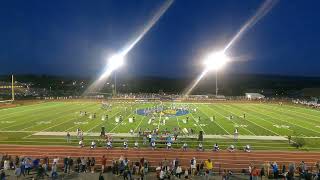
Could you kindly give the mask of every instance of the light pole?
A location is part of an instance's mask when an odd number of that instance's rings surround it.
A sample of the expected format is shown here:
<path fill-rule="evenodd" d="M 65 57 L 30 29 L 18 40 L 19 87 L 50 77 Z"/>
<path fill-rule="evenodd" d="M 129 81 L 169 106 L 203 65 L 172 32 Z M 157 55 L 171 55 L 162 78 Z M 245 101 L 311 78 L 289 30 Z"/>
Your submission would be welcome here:
<path fill-rule="evenodd" d="M 218 71 L 216 69 L 216 85 L 215 83 L 216 89 L 216 98 L 218 95 Z"/>
<path fill-rule="evenodd" d="M 117 74 L 115 69 L 114 71 L 114 96 L 117 96 L 117 81 L 116 74 Z"/>
<path fill-rule="evenodd" d="M 204 62 L 205 68 L 205 72 L 210 71 L 208 70 L 213 70 L 215 71 L 216 79 L 215 86 L 216 89 L 215 92 L 217 98 L 218 94 L 218 71 L 223 68 L 228 61 L 230 61 L 229 57 L 227 57 L 223 51 L 218 51 L 220 52 L 215 52 L 210 54 L 205 58 Z"/>

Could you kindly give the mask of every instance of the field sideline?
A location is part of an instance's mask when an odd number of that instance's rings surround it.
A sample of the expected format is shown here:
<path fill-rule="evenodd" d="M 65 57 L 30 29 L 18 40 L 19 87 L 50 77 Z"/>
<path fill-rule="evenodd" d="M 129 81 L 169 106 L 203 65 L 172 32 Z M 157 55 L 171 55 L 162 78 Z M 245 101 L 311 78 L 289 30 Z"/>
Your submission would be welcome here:
<path fill-rule="evenodd" d="M 311 150 L 320 150 L 319 142 L 320 134 L 320 111 L 293 105 L 285 105 L 258 103 L 214 103 L 210 104 L 198 103 L 177 103 L 173 104 L 168 102 L 163 103 L 163 106 L 169 107 L 174 106 L 188 106 L 188 113 L 180 115 L 172 115 L 168 116 L 164 115 L 156 116 L 154 121 L 147 123 L 151 117 L 137 114 L 137 110 L 146 109 L 159 105 L 159 103 L 132 103 L 118 102 L 112 103 L 112 109 L 103 109 L 101 103 L 85 101 L 63 101 L 59 102 L 47 102 L 36 104 L 19 106 L 14 108 L 8 108 L 0 109 L 0 143 L 11 144 L 65 144 L 64 137 L 54 136 L 39 136 L 33 134 L 41 132 L 75 132 L 78 127 L 86 133 L 99 133 L 103 125 L 108 133 L 128 133 L 132 128 L 136 133 L 140 127 L 144 130 L 159 128 L 161 132 L 166 129 L 170 131 L 174 128 L 188 129 L 192 128 L 197 135 L 199 131 L 203 131 L 206 136 L 218 137 L 213 135 L 233 135 L 235 128 L 238 128 L 240 136 L 280 136 L 285 137 L 298 135 L 305 138 L 307 148 Z M 259 140 L 258 138 L 251 143 L 260 143 L 261 149 L 266 149 L 274 143 L 284 145 L 276 145 L 279 149 L 290 148 L 285 141 Z M 120 116 L 121 114 L 124 120 L 120 123 L 116 123 L 115 118 Z M 128 118 L 136 117 L 134 123 L 129 123 Z M 80 111 L 87 112 L 89 116 L 81 116 Z M 96 118 L 90 119 L 89 114 L 96 113 Z M 101 120 L 104 115 L 108 115 L 108 120 Z M 215 140 L 224 143 L 230 140 Z M 95 137 L 89 137 L 88 141 Z M 189 117 L 188 121 L 185 120 Z"/>

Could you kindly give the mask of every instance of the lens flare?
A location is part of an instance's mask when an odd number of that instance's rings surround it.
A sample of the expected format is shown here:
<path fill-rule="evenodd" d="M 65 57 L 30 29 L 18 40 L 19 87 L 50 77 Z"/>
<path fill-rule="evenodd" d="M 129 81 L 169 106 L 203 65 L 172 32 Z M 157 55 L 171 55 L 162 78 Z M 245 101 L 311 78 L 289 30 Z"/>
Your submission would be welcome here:
<path fill-rule="evenodd" d="M 167 0 L 159 9 L 154 15 L 151 20 L 147 23 L 140 34 L 126 45 L 120 52 L 110 58 L 115 60 L 113 60 L 113 64 L 108 64 L 106 69 L 102 75 L 88 87 L 85 91 L 83 95 L 87 95 L 91 92 L 97 92 L 99 88 L 100 88 L 104 85 L 105 81 L 112 73 L 112 72 L 118 68 L 118 66 L 122 64 L 124 60 L 124 58 L 134 47 L 145 35 L 159 20 L 168 9 L 173 4 L 174 0 Z M 123 59 L 120 62 L 119 59 Z"/>
<path fill-rule="evenodd" d="M 211 67 L 211 69 L 218 70 L 224 66 L 227 61 L 221 60 L 223 61 L 218 61 L 217 59 L 224 59 L 228 56 L 225 56 L 226 51 L 237 41 L 241 38 L 248 29 L 252 27 L 261 19 L 277 4 L 278 0 L 266 0 L 259 8 L 256 12 L 240 29 L 225 47 L 222 51 L 215 53 L 211 54 L 206 58 L 205 63 L 206 67 L 193 83 L 187 90 L 185 94 L 185 97 L 187 97 L 197 85 L 209 70 L 208 67 Z M 212 60 L 212 59 L 216 59 L 216 60 Z M 230 60 L 229 58 L 228 61 Z"/>

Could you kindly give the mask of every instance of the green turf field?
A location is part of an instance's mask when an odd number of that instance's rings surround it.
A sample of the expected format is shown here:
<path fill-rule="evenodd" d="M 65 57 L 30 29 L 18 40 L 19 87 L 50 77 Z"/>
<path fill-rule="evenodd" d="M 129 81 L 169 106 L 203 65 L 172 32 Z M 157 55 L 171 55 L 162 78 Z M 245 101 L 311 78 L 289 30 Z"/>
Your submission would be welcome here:
<path fill-rule="evenodd" d="M 292 136 L 299 136 L 304 138 L 306 143 L 305 148 L 313 150 L 320 150 L 320 111 L 299 106 L 289 105 L 249 103 L 218 103 L 214 104 L 194 103 L 173 103 L 165 102 L 162 106 L 168 108 L 173 106 L 178 107 L 187 107 L 188 112 L 184 114 L 174 115 L 177 111 L 169 111 L 166 113 L 156 114 L 154 121 L 148 123 L 150 116 L 141 115 L 137 114 L 137 110 L 142 110 L 160 105 L 157 103 L 124 103 L 118 102 L 112 103 L 112 109 L 103 109 L 101 103 L 85 101 L 77 102 L 47 102 L 38 104 L 19 106 L 14 108 L 0 109 L 0 143 L 29 144 L 66 144 L 64 136 L 38 135 L 34 133 L 45 132 L 75 132 L 78 127 L 85 132 L 94 133 L 99 133 L 102 125 L 110 133 L 128 133 L 132 128 L 136 133 L 140 127 L 144 130 L 147 128 L 154 129 L 158 127 L 160 131 L 166 129 L 170 131 L 174 128 L 188 129 L 192 128 L 196 135 L 199 131 L 203 131 L 205 135 L 233 135 L 235 128 L 238 128 L 240 136 L 281 136 L 285 137 Z M 261 139 L 257 138 L 256 140 L 239 140 L 238 145 L 249 143 L 256 146 L 256 149 L 294 149 L 284 141 L 268 139 Z M 211 146 L 211 143 L 218 142 L 222 145 L 232 143 L 233 139 L 227 139 L 213 138 L 206 140 L 205 145 Z M 120 123 L 116 123 L 115 118 L 120 116 L 121 114 L 124 120 Z M 96 119 L 90 119 L 89 115 L 96 112 Z M 128 119 L 134 116 L 136 121 L 129 123 Z M 89 113 L 87 116 L 81 116 L 80 111 Z M 108 115 L 108 120 L 101 120 L 104 115 Z M 88 140 L 99 137 L 90 137 L 85 140 Z M 184 121 L 189 117 L 188 122 Z M 190 142 L 197 141 L 191 139 Z M 76 140 L 72 143 L 76 145 Z M 229 119 L 232 114 L 233 118 Z"/>

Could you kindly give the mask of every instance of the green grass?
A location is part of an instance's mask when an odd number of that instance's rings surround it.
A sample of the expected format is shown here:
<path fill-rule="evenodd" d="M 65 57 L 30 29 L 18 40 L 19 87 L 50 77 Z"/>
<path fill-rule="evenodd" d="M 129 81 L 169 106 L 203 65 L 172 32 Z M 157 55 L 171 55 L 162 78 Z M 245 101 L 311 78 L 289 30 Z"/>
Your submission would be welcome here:
<path fill-rule="evenodd" d="M 148 124 L 149 117 L 135 114 L 135 109 L 142 109 L 155 106 L 158 103 L 113 103 L 112 110 L 108 110 L 102 109 L 100 103 L 87 101 L 69 102 L 64 101 L 62 102 L 47 102 L 38 104 L 19 106 L 14 108 L 0 109 L 0 143 L 9 144 L 56 144 L 66 145 L 65 137 L 49 136 L 38 136 L 32 135 L 36 132 L 74 132 L 78 127 L 86 132 L 100 132 L 101 126 L 105 126 L 107 132 L 118 133 L 127 133 L 133 128 L 136 132 L 140 126 L 143 130 L 147 128 L 152 129 L 159 127 L 161 130 L 177 128 L 193 128 L 197 134 L 200 130 L 209 135 L 233 135 L 236 126 L 239 130 L 240 135 L 261 136 L 300 136 L 305 138 L 306 145 L 303 149 L 312 150 L 320 150 L 320 117 L 320 111 L 299 106 L 289 105 L 266 104 L 254 103 L 228 103 L 202 104 L 200 103 L 188 104 L 190 109 L 197 109 L 197 112 L 191 111 L 186 115 L 169 117 L 165 126 L 159 123 L 160 118 L 158 116 L 153 123 Z M 205 140 L 204 145 L 210 148 L 217 141 L 222 147 L 227 146 L 232 143 L 240 147 L 246 144 L 250 144 L 256 149 L 294 150 L 295 148 L 289 145 L 287 141 L 257 140 L 239 140 L 237 143 L 232 140 L 216 139 Z M 86 116 L 80 116 L 79 111 L 85 111 L 98 114 L 96 119 L 90 119 Z M 121 124 L 115 123 L 115 118 L 121 114 L 124 120 Z M 181 141 L 188 141 L 192 146 L 196 146 L 197 142 L 193 139 L 184 139 Z M 101 117 L 107 113 L 109 117 L 109 121 L 102 121 Z M 135 116 L 135 122 L 129 123 L 127 118 Z M 182 123 L 187 116 L 189 117 L 189 123 Z M 172 103 L 167 102 L 163 105 L 169 107 Z M 90 137 L 85 140 L 88 142 L 96 137 Z M 74 139 L 72 144 L 76 145 L 78 140 Z M 231 120 L 227 119 L 231 114 L 234 118 Z M 212 116 L 216 117 L 214 121 L 209 120 Z M 180 147 L 181 143 L 174 146 Z M 246 114 L 246 118 L 243 118 L 243 114 Z M 200 122 L 196 121 L 200 116 Z"/>

